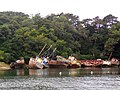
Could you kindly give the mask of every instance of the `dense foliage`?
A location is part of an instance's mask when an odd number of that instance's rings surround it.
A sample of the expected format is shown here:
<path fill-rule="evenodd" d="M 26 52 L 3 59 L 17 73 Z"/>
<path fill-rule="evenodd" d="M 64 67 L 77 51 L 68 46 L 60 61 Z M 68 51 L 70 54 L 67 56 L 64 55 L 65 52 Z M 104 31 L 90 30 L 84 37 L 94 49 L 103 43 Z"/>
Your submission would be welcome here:
<path fill-rule="evenodd" d="M 57 15 L 53 14 L 49 15 L 45 17 L 41 17 L 39 13 L 31 17 L 28 15 L 21 12 L 0 12 L 0 61 L 5 61 L 3 62 L 9 63 L 19 58 L 20 57 L 24 57 L 26 61 L 27 60 L 31 57 L 38 55 L 41 50 L 46 43 L 47 45 L 44 50 L 43 53 L 48 50 L 51 45 L 52 45 L 52 47 L 50 51 L 49 49 L 49 53 L 52 53 L 51 57 L 53 57 L 56 55 L 60 55 L 67 58 L 70 54 L 74 56 L 78 59 L 95 59 L 100 58 L 105 59 L 109 59 L 113 57 L 120 58 L 120 47 L 119 49 L 120 43 L 120 22 L 116 19 L 118 18 L 110 14 L 101 19 L 98 16 L 92 19 L 85 19 L 81 21 L 80 21 L 78 16 L 76 15 L 71 14 L 67 13 L 67 14 L 62 13 Z M 55 52 L 53 53 L 51 52 L 53 52 L 55 48 L 57 48 Z"/>

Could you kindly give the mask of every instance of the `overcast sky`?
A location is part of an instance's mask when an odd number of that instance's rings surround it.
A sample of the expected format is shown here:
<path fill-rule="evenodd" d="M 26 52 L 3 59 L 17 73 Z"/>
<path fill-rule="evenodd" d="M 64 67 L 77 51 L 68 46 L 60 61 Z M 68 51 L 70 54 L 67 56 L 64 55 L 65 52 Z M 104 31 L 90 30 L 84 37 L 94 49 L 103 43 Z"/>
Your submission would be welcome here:
<path fill-rule="evenodd" d="M 78 15 L 80 19 L 80 20 L 89 18 L 93 18 L 97 16 L 101 16 L 99 17 L 102 18 L 109 14 L 111 14 L 115 16 L 120 18 L 120 0 L 0 0 L 0 11 L 14 11 L 21 12 L 31 15 L 31 14 L 35 14 L 40 13 L 43 17 L 52 14 L 50 13 L 58 14 L 62 12 L 65 13 L 71 13 L 75 15 Z"/>

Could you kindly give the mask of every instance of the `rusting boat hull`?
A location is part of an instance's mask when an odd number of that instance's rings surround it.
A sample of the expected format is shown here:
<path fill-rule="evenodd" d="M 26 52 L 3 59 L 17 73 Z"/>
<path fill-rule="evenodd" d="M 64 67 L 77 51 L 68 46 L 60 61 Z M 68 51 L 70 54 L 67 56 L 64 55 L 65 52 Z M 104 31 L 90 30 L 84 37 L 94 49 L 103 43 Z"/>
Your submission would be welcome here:
<path fill-rule="evenodd" d="M 33 64 L 35 63 L 31 64 L 29 64 L 28 68 L 33 69 L 39 69 L 48 68 L 50 66 L 43 64 L 42 64 L 38 62 L 37 63 Z"/>
<path fill-rule="evenodd" d="M 52 60 L 48 62 L 49 68 L 67 68 L 68 65 L 66 63 L 58 61 Z"/>
<path fill-rule="evenodd" d="M 103 62 L 103 60 L 80 60 L 81 66 L 82 67 L 97 67 L 102 66 Z"/>
<path fill-rule="evenodd" d="M 80 64 L 73 64 L 65 62 L 58 61 L 52 60 L 53 61 L 49 61 L 48 64 L 50 68 L 79 68 L 80 66 Z"/>
<path fill-rule="evenodd" d="M 70 64 L 66 67 L 69 68 L 80 68 L 81 66 L 82 65 L 74 64 Z"/>
<path fill-rule="evenodd" d="M 26 65 L 27 64 L 21 63 L 17 63 L 13 62 L 10 64 L 10 68 L 14 69 L 18 69 L 27 68 Z"/>

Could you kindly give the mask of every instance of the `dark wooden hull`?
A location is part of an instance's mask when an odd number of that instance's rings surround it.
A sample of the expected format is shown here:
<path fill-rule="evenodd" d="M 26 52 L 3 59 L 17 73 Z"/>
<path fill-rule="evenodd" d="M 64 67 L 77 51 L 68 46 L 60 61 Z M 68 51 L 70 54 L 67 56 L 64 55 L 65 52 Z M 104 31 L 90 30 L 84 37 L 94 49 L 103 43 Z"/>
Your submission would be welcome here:
<path fill-rule="evenodd" d="M 26 64 L 22 63 L 17 63 L 13 62 L 10 64 L 10 68 L 15 69 L 21 69 L 26 68 Z"/>
<path fill-rule="evenodd" d="M 50 68 L 78 68 L 82 65 L 78 64 L 73 64 L 59 61 L 53 61 L 55 60 L 51 61 L 48 63 L 48 64 Z"/>
<path fill-rule="evenodd" d="M 52 60 L 48 62 L 49 68 L 67 68 L 67 64 L 66 63 L 53 60 Z"/>
<path fill-rule="evenodd" d="M 65 65 L 57 64 L 49 64 L 49 68 L 67 68 Z"/>
<path fill-rule="evenodd" d="M 69 68 L 80 68 L 82 66 L 79 64 L 70 64 L 66 67 Z"/>

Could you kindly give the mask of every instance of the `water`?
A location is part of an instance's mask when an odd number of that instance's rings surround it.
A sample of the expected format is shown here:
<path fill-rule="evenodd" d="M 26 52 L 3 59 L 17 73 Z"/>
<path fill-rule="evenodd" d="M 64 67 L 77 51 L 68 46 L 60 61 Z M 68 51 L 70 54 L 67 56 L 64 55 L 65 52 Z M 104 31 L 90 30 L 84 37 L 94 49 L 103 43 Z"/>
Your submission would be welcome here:
<path fill-rule="evenodd" d="M 24 71 L 24 69 L 10 70 L 0 71 L 0 90 L 120 90 L 120 72 L 119 68 L 93 68 L 87 67 L 87 68 L 69 69 L 27 69 L 29 70 L 25 69 Z"/>

